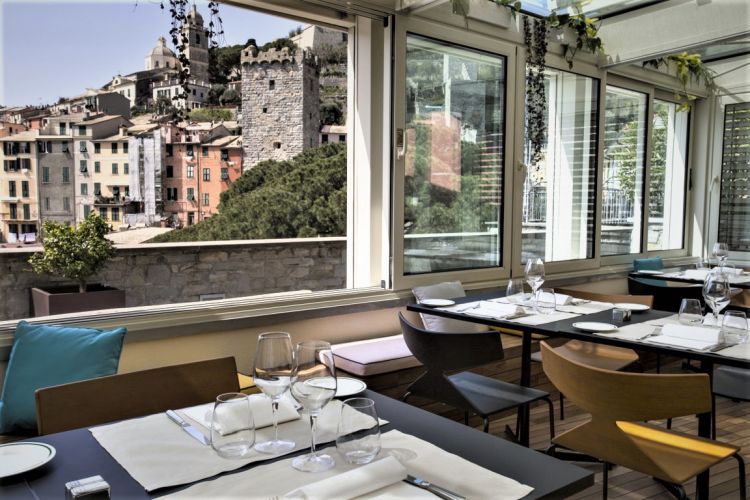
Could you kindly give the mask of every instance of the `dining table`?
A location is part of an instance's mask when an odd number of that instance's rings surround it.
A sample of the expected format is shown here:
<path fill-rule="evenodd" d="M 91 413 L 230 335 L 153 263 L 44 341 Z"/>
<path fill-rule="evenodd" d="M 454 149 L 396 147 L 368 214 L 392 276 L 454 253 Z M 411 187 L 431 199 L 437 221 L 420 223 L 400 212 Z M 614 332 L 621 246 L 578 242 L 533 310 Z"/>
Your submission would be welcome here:
<path fill-rule="evenodd" d="M 418 313 L 438 316 L 481 324 L 491 327 L 519 332 L 522 337 L 520 385 L 531 387 L 532 337 L 535 334 L 556 338 L 585 341 L 688 359 L 698 361 L 700 371 L 712 375 L 714 366 L 718 364 L 750 369 L 750 344 L 745 344 L 739 356 L 728 356 L 720 351 L 716 352 L 688 349 L 650 342 L 648 338 L 628 338 L 585 331 L 575 327 L 573 323 L 584 322 L 613 323 L 613 306 L 594 312 L 571 315 L 567 318 L 538 324 L 526 324 L 517 319 L 474 315 L 471 310 L 458 307 L 432 307 L 417 303 L 407 304 L 407 309 Z M 629 321 L 620 321 L 618 327 L 664 321 L 676 315 L 672 312 L 650 309 L 632 313 Z M 504 300 L 505 293 L 501 290 L 489 290 L 454 299 L 457 306 L 469 305 L 483 301 L 493 301 Z M 525 447 L 529 445 L 530 410 L 528 404 L 521 408 L 519 419 L 518 442 Z M 700 437 L 711 438 L 711 413 L 698 414 L 698 433 Z M 709 475 L 707 471 L 697 477 L 696 497 L 701 500 L 708 499 Z"/>
<path fill-rule="evenodd" d="M 694 269 L 667 268 L 659 270 L 650 270 L 634 271 L 629 273 L 629 277 L 633 278 L 665 281 L 690 284 L 703 284 L 705 280 L 705 275 L 711 270 L 707 269 Z M 750 289 L 750 272 L 742 272 L 738 274 L 734 273 L 729 275 L 729 283 L 732 288 L 741 289 L 745 290 Z"/>
<path fill-rule="evenodd" d="M 533 491 L 523 498 L 565 498 L 594 484 L 593 472 L 518 445 L 369 390 L 362 395 L 374 400 L 380 417 L 388 422 L 382 428 L 383 432 L 393 429 L 416 437 L 488 470 L 532 487 Z M 54 447 L 57 453 L 50 462 L 34 470 L 0 480 L 0 499 L 33 499 L 64 498 L 64 483 L 98 474 L 110 484 L 112 498 L 138 499 L 153 498 L 175 493 L 195 485 L 195 483 L 158 489 L 149 493 L 101 446 L 90 429 L 83 428 L 34 438 L 29 441 L 46 443 Z M 308 449 L 278 458 L 252 464 L 221 474 L 219 479 L 246 471 L 253 468 L 310 451 Z M 315 478 L 311 472 L 311 482 Z"/>

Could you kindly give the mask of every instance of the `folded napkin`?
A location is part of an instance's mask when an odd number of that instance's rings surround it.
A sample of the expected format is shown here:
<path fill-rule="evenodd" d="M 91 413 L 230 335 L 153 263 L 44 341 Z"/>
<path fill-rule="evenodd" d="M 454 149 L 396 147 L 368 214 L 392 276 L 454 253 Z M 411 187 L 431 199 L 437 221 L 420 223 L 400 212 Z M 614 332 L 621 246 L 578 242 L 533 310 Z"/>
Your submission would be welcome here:
<path fill-rule="evenodd" d="M 690 269 L 686 270 L 680 275 L 680 273 L 675 273 L 676 275 L 686 279 L 701 280 L 701 281 L 705 280 L 708 275 L 711 271 L 707 269 Z"/>
<path fill-rule="evenodd" d="M 695 327 L 678 324 L 665 324 L 662 328 L 661 335 L 650 337 L 645 341 L 659 344 L 685 348 L 695 350 L 704 350 L 719 344 L 720 330 L 716 328 L 699 327 Z"/>
<path fill-rule="evenodd" d="M 555 293 L 554 298 L 556 305 L 573 305 L 574 299 L 570 295 Z M 539 295 L 539 301 L 549 303 L 553 302 L 553 294 L 549 292 L 540 292 Z"/>
<path fill-rule="evenodd" d="M 382 459 L 344 473 L 303 486 L 283 495 L 283 498 L 296 499 L 321 500 L 331 499 L 346 500 L 358 497 L 399 482 L 406 478 L 407 472 L 403 465 L 392 455 Z"/>
<path fill-rule="evenodd" d="M 249 396 L 250 406 L 256 429 L 266 427 L 272 425 L 273 421 L 272 415 L 271 400 L 264 395 L 259 394 Z M 210 429 L 211 422 L 214 403 L 209 403 L 179 410 L 181 413 L 207 429 Z M 292 404 L 287 398 L 282 398 L 279 405 L 278 412 L 278 422 L 281 423 L 301 418 Z M 241 416 L 228 415 L 226 421 L 230 422 L 229 427 L 218 431 L 223 435 L 232 433 L 242 426 L 242 420 Z M 235 424 L 231 424 L 234 420 Z"/>
<path fill-rule="evenodd" d="M 525 311 L 523 307 L 515 304 L 502 303 L 486 301 L 481 301 L 477 307 L 464 311 L 465 314 L 481 317 L 500 319 L 504 317 L 520 314 L 524 314 Z"/>

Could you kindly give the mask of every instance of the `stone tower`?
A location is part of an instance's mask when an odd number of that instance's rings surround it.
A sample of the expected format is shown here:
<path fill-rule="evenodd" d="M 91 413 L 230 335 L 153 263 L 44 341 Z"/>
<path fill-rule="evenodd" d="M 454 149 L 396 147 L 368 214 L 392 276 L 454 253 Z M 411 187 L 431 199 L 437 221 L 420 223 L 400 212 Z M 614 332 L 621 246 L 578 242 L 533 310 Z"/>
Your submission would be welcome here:
<path fill-rule="evenodd" d="M 186 20 L 183 26 L 183 34 L 187 37 L 188 43 L 185 50 L 185 55 L 190 62 L 190 77 L 200 82 L 208 82 L 209 51 L 208 50 L 208 39 L 204 25 L 203 17 L 198 12 L 194 3 L 191 10 L 187 15 Z"/>
<path fill-rule="evenodd" d="M 288 160 L 306 149 L 319 145 L 320 115 L 319 110 L 319 67 L 316 59 L 310 52 L 299 49 L 293 51 L 286 47 L 261 51 L 253 44 L 243 50 L 241 58 L 242 68 L 242 100 L 243 170 L 252 167 L 261 161 L 269 159 Z"/>

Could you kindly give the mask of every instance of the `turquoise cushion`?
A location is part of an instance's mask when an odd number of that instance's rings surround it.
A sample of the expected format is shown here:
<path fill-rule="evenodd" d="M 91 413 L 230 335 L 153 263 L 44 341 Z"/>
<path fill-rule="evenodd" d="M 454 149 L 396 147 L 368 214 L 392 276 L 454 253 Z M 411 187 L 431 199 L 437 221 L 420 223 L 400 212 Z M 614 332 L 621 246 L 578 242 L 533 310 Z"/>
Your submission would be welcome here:
<path fill-rule="evenodd" d="M 634 271 L 649 270 L 659 270 L 663 269 L 663 262 L 661 257 L 653 257 L 651 258 L 635 259 L 633 262 Z"/>
<path fill-rule="evenodd" d="M 36 431 L 35 391 L 41 388 L 115 374 L 117 370 L 126 328 L 122 327 L 106 331 L 88 328 L 28 324 L 21 320 L 16 327 L 15 337 L 7 367 L 0 407 L 0 432 Z"/>

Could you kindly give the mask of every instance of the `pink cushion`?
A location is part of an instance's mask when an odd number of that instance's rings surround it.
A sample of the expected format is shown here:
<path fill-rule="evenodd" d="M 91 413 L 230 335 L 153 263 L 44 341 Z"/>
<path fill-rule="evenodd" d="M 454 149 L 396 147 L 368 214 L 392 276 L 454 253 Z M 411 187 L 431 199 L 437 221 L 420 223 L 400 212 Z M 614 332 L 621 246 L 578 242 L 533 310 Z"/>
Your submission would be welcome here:
<path fill-rule="evenodd" d="M 335 364 L 338 369 L 363 377 L 396 371 L 421 365 L 411 353 L 403 340 L 403 336 L 399 334 L 394 336 L 340 344 L 332 346 Z"/>

